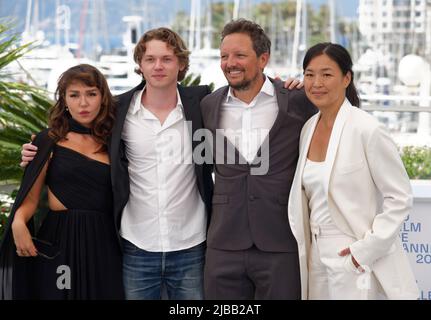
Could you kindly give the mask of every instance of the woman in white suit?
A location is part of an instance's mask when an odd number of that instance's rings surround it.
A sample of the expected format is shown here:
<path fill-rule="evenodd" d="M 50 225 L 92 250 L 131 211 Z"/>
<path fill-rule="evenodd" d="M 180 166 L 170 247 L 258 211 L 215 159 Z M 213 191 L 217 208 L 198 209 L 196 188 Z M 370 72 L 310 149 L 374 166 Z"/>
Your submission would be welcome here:
<path fill-rule="evenodd" d="M 303 126 L 300 141 L 300 153 L 297 169 L 289 198 L 289 220 L 298 243 L 301 269 L 302 295 L 303 299 L 374 299 L 381 298 L 380 292 L 389 299 L 416 299 L 419 293 L 412 271 L 398 236 L 398 232 L 412 205 L 412 196 L 409 180 L 395 145 L 383 126 L 370 115 L 359 109 L 359 99 L 353 83 L 352 61 L 348 51 L 338 44 L 322 43 L 314 46 L 307 51 L 303 64 L 304 72 L 304 85 L 307 96 L 320 111 Z"/>

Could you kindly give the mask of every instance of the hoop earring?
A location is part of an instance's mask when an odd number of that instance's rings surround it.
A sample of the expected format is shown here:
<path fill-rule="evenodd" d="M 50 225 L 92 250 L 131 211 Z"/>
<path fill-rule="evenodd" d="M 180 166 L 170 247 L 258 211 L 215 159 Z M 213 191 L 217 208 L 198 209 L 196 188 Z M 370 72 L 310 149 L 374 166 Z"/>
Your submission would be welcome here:
<path fill-rule="evenodd" d="M 69 112 L 69 110 L 67 106 L 65 108 L 66 113 L 67 112 Z"/>

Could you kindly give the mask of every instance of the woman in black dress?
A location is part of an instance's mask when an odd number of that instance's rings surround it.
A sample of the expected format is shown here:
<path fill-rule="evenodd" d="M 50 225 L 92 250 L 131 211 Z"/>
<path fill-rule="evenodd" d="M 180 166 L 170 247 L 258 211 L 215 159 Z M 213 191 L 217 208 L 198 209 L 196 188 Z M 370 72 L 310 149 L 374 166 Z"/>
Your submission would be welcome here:
<path fill-rule="evenodd" d="M 0 299 L 123 299 L 121 252 L 112 211 L 112 193 L 109 158 L 107 150 L 108 141 L 114 121 L 114 103 L 105 78 L 97 69 L 89 65 L 79 65 L 69 69 L 60 77 L 56 93 L 57 101 L 49 114 L 49 129 L 38 134 L 33 143 L 38 146 L 37 155 L 27 168 L 9 220 L 3 241 L 0 246 Z M 32 217 L 36 211 L 44 184 L 47 188 L 49 210 L 36 235 L 32 233 Z"/>

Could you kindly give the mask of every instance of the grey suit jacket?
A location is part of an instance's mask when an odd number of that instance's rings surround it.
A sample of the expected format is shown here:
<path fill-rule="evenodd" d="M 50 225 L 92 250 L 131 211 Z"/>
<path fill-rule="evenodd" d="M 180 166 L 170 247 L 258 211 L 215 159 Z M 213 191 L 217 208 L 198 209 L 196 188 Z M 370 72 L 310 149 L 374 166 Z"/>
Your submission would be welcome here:
<path fill-rule="evenodd" d="M 260 148 L 257 156 L 269 155 L 262 159 L 261 163 L 247 164 L 237 150 L 235 150 L 235 163 L 228 162 L 226 156 L 227 148 L 234 148 L 224 136 L 219 138 L 224 139 L 224 146 L 217 146 L 216 139 L 219 126 L 221 105 L 226 99 L 228 87 L 224 87 L 207 96 L 202 100 L 201 105 L 204 127 L 211 131 L 213 140 L 212 150 L 214 159 L 223 158 L 222 164 L 215 161 L 215 185 L 212 203 L 212 217 L 209 228 L 207 240 L 208 247 L 225 250 L 244 250 L 255 245 L 261 250 L 271 252 L 297 252 L 297 245 L 289 224 L 287 206 L 291 184 L 293 179 L 298 157 L 299 138 L 302 126 L 317 110 L 306 97 L 303 90 L 290 90 L 283 88 L 283 82 L 271 80 L 274 85 L 279 108 L 279 112 L 274 124 L 267 137 L 267 149 Z M 269 167 L 265 175 L 254 175 L 252 169 L 262 165 Z"/>

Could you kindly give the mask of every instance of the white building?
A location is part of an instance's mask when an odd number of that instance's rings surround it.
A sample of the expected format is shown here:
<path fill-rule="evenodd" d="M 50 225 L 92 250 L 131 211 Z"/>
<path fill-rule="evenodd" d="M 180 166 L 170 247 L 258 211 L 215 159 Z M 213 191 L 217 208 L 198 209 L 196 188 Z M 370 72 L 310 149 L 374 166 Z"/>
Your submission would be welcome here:
<path fill-rule="evenodd" d="M 431 0 L 360 0 L 358 9 L 359 15 L 359 29 L 367 45 L 373 50 L 381 52 L 384 56 L 390 56 L 390 69 L 395 70 L 401 58 L 408 54 L 415 53 L 431 61 Z"/>

